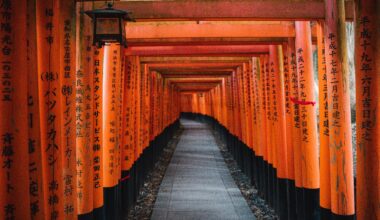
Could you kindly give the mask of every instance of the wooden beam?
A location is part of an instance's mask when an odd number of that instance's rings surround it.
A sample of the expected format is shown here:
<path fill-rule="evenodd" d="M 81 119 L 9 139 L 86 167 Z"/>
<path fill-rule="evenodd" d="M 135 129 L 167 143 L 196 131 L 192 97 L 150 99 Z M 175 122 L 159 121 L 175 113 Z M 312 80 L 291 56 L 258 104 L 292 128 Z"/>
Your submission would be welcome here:
<path fill-rule="evenodd" d="M 268 53 L 268 46 L 264 45 L 229 45 L 231 46 L 225 45 L 209 46 L 203 45 L 205 46 L 163 46 L 143 47 L 145 46 L 139 47 L 128 47 L 125 51 L 125 55 L 152 56 L 157 56 L 180 55 L 190 55 L 194 56 L 205 55 L 217 55 L 221 56 L 226 55 L 235 55 L 240 56 L 249 54 L 258 56 L 257 55 L 265 53 Z"/>
<path fill-rule="evenodd" d="M 197 46 L 206 45 L 268 45 L 272 44 L 274 45 L 281 44 L 287 41 L 287 38 L 273 38 L 275 37 L 255 38 L 251 37 L 245 38 L 234 38 L 230 37 L 216 38 L 203 38 L 196 37 L 192 38 L 160 38 L 144 39 L 146 38 L 140 39 L 128 39 L 128 46 L 172 46 L 193 45 Z"/>
<path fill-rule="evenodd" d="M 197 93 L 208 92 L 212 89 L 214 88 L 210 88 L 208 89 L 182 89 L 179 91 L 183 94 L 190 94 Z"/>
<path fill-rule="evenodd" d="M 243 23 L 239 22 L 191 22 L 177 22 L 173 24 L 173 22 L 151 22 L 147 23 L 143 22 L 138 22 L 136 23 L 129 23 L 126 25 L 127 41 L 130 41 L 134 39 L 157 39 L 200 38 L 286 38 L 295 36 L 294 24 L 290 22 L 283 23 L 285 22 L 268 23 L 263 23 L 247 22 Z"/>
<path fill-rule="evenodd" d="M 181 78 L 185 79 L 188 78 L 192 79 L 195 77 L 199 79 L 202 78 L 216 77 L 217 78 L 222 77 L 226 77 L 231 76 L 231 73 L 233 72 L 219 73 L 221 72 L 211 73 L 205 73 L 201 72 L 201 73 L 181 74 L 160 74 L 165 78 L 172 78 L 170 77 Z"/>
<path fill-rule="evenodd" d="M 166 78 L 168 82 L 173 83 L 221 83 L 223 78 L 217 77 L 215 78 Z"/>
<path fill-rule="evenodd" d="M 204 69 L 223 68 L 234 68 L 242 64 L 241 62 L 231 62 L 227 63 L 219 62 L 208 62 L 192 63 L 188 63 L 175 62 L 171 63 L 154 63 L 148 64 L 148 67 L 158 69 L 156 68 L 180 69 Z"/>
<path fill-rule="evenodd" d="M 146 57 L 141 57 L 140 60 L 141 63 L 197 63 L 201 62 L 205 63 L 212 62 L 225 62 L 223 63 L 230 62 L 248 62 L 253 58 L 249 57 L 218 57 L 198 56 L 189 57 L 187 56 L 180 56 L 172 57 L 174 56 L 164 57 L 157 57 L 153 56 L 149 57 L 150 56 Z"/>
<path fill-rule="evenodd" d="M 140 20 L 193 20 L 197 21 L 202 20 L 316 20 L 325 18 L 325 12 L 324 1 L 318 0 L 264 0 L 260 1 L 246 0 L 233 1 L 229 0 L 208 1 L 200 0 L 189 0 L 185 1 L 127 1 L 115 2 L 115 8 L 130 11 L 135 19 Z M 348 1 L 346 9 L 346 16 L 349 20 L 353 18 L 353 1 Z M 95 2 L 95 8 L 104 7 L 104 1 Z"/>

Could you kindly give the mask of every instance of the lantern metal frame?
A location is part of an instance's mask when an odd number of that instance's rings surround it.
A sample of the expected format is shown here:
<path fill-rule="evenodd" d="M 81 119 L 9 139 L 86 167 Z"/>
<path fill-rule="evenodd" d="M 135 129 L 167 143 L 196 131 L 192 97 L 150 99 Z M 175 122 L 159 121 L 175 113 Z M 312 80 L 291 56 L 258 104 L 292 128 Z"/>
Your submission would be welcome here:
<path fill-rule="evenodd" d="M 117 42 L 126 47 L 127 47 L 125 28 L 125 21 L 136 21 L 129 16 L 130 12 L 113 8 L 113 4 L 108 4 L 108 7 L 103 9 L 97 9 L 86 11 L 85 10 L 85 14 L 89 16 L 92 20 L 93 30 L 93 45 L 96 45 L 99 49 L 107 43 L 112 43 Z M 118 34 L 97 34 L 97 27 L 98 19 L 118 19 L 118 26 L 119 30 Z"/>

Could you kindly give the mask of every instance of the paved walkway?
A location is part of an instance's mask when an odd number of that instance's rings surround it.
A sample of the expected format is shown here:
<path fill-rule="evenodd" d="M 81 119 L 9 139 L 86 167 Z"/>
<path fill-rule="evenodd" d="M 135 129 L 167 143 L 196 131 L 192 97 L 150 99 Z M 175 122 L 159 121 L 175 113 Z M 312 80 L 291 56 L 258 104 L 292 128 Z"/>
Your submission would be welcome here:
<path fill-rule="evenodd" d="M 231 175 L 217 146 L 214 138 L 209 128 L 204 124 L 188 120 L 181 120 L 184 130 L 165 175 L 160 187 L 157 199 L 153 210 L 152 219 L 156 220 L 169 219 L 255 219 L 240 191 L 236 185 Z"/>

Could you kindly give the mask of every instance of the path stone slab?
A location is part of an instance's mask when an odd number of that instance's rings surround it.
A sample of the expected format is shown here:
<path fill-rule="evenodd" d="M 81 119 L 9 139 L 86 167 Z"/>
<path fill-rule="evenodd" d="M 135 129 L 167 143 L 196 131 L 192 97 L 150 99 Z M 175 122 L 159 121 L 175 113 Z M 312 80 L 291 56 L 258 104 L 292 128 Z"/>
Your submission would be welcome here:
<path fill-rule="evenodd" d="M 181 120 L 184 130 L 165 175 L 160 187 L 151 219 L 155 220 L 200 219 L 255 219 L 240 191 L 233 180 L 225 163 L 210 129 L 204 124 L 198 122 L 187 120 Z"/>

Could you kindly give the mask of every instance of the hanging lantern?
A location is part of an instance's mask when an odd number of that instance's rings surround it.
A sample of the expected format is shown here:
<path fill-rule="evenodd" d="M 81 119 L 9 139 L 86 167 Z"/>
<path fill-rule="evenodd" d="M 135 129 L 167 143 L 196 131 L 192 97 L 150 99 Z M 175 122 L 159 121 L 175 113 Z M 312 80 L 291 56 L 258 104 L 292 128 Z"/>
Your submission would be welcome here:
<path fill-rule="evenodd" d="M 93 44 L 100 48 L 107 43 L 119 43 L 122 45 L 127 46 L 126 40 L 125 27 L 125 21 L 135 21 L 129 16 L 129 12 L 121 10 L 115 9 L 112 6 L 112 4 L 108 4 L 108 7 L 104 9 L 97 9 L 85 12 L 88 16 L 92 18 L 93 28 Z"/>

